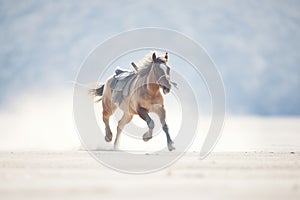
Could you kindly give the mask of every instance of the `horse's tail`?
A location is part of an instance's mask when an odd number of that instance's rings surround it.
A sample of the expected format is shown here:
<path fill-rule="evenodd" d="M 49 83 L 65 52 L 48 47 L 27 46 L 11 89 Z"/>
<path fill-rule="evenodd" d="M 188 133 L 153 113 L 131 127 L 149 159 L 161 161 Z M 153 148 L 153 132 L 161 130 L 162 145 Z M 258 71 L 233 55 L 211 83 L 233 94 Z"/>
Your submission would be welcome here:
<path fill-rule="evenodd" d="M 101 85 L 97 86 L 97 88 L 89 90 L 89 92 L 92 96 L 96 97 L 100 97 L 100 99 L 96 101 L 96 103 L 102 100 L 102 96 L 104 91 L 104 88 L 105 84 L 99 84 Z"/>

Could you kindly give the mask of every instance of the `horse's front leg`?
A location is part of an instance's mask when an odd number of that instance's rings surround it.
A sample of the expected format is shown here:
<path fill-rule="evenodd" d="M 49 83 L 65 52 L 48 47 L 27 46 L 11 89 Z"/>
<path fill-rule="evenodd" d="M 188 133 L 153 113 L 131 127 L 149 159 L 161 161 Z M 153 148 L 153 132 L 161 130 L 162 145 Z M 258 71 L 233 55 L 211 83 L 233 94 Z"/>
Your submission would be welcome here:
<path fill-rule="evenodd" d="M 148 112 L 149 111 L 144 108 L 140 107 L 138 110 L 138 113 L 141 118 L 146 121 L 147 125 L 148 125 L 149 131 L 144 134 L 143 136 L 143 140 L 146 142 L 152 138 L 152 133 L 154 126 L 154 122 L 150 117 L 148 113 Z"/>
<path fill-rule="evenodd" d="M 166 112 L 164 106 L 162 105 L 156 104 L 155 106 L 154 104 L 151 110 L 159 116 L 161 124 L 162 124 L 162 127 L 166 135 L 167 139 L 167 143 L 169 151 L 175 150 L 175 147 L 173 146 L 173 142 L 169 134 L 169 132 L 168 125 L 167 125 L 165 120 L 166 116 Z"/>

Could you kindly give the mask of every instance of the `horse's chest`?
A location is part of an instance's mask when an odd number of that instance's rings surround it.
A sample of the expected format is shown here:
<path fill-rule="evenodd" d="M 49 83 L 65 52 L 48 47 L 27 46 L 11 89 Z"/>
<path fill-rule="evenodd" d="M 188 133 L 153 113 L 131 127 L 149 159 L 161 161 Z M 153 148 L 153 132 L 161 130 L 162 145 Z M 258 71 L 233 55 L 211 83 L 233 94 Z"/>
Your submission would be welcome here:
<path fill-rule="evenodd" d="M 152 94 L 151 94 L 147 92 L 143 93 L 142 93 L 140 97 L 141 97 L 140 100 L 146 102 L 144 103 L 153 104 L 157 104 L 162 102 L 162 98 L 160 94 L 161 93 L 154 94 L 156 95 Z"/>

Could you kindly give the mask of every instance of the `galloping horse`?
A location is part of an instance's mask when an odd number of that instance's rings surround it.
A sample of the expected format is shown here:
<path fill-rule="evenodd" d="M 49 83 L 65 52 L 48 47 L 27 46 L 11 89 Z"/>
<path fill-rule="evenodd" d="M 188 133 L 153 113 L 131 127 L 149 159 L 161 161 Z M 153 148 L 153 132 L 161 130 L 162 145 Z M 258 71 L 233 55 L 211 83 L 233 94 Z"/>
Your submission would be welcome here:
<path fill-rule="evenodd" d="M 166 111 L 164 107 L 164 100 L 160 90 L 165 94 L 169 93 L 171 88 L 170 73 L 170 68 L 168 65 L 168 52 L 164 55 L 158 55 L 154 52 L 145 56 L 137 69 L 136 75 L 133 79 L 129 88 L 129 95 L 123 97 L 122 101 L 119 104 L 114 102 L 112 96 L 113 92 L 111 85 L 114 78 L 115 77 L 109 78 L 105 84 L 101 84 L 95 89 L 91 90 L 91 92 L 95 97 L 98 96 L 102 100 L 103 114 L 103 120 L 105 127 L 106 134 L 105 139 L 109 143 L 112 139 L 112 134 L 109 123 L 109 119 L 118 107 L 124 112 L 122 117 L 118 123 L 116 137 L 114 143 L 114 148 L 118 148 L 119 137 L 122 130 L 132 119 L 134 115 L 139 115 L 147 124 L 149 129 L 143 136 L 143 140 L 147 141 L 151 139 L 154 126 L 154 121 L 149 117 L 149 112 L 153 112 L 158 115 L 167 139 L 167 144 L 169 151 L 174 150 L 173 142 L 170 137 L 168 127 L 165 120 L 166 116 Z"/>

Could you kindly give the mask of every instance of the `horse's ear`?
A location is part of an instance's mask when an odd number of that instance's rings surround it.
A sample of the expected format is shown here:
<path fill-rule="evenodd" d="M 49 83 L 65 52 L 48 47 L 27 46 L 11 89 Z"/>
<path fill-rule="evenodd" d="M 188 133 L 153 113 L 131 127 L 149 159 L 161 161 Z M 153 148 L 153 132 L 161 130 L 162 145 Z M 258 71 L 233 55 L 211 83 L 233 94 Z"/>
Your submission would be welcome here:
<path fill-rule="evenodd" d="M 155 51 L 152 56 L 153 61 L 155 62 L 156 60 L 156 56 Z"/>
<path fill-rule="evenodd" d="M 168 60 L 168 52 L 166 52 L 165 57 L 166 60 Z"/>

